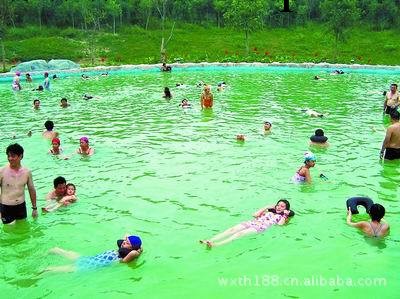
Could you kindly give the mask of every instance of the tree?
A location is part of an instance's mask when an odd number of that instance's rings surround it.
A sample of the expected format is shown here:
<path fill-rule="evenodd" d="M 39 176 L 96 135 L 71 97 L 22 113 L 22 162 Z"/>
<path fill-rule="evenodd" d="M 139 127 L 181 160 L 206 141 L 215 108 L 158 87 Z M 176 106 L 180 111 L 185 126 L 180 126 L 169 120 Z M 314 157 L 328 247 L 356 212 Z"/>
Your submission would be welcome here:
<path fill-rule="evenodd" d="M 174 22 L 169 36 L 167 40 L 165 40 L 165 29 L 166 11 L 167 1 L 169 0 L 155 0 L 156 8 L 160 15 L 161 21 L 162 36 L 160 50 L 160 57 L 161 63 L 162 63 L 166 62 L 167 50 L 167 46 L 172 37 L 173 32 L 175 24 L 175 22 Z"/>
<path fill-rule="evenodd" d="M 106 11 L 112 16 L 113 20 L 113 33 L 116 34 L 116 17 L 120 16 L 122 12 L 120 4 L 115 0 L 108 0 L 106 3 Z"/>
<path fill-rule="evenodd" d="M 231 26 L 240 30 L 243 30 L 245 34 L 245 40 L 246 54 L 250 53 L 249 52 L 249 36 L 251 32 L 261 27 L 262 25 L 262 19 L 265 9 L 265 1 L 259 0 L 232 0 L 227 10 L 224 14 L 224 17 Z"/>
<path fill-rule="evenodd" d="M 333 32 L 335 38 L 335 42 L 336 46 L 339 41 L 345 40 L 345 34 L 346 30 L 350 27 L 359 19 L 360 13 L 359 9 L 356 6 L 356 0 L 324 0 L 321 4 L 321 10 L 323 19 L 327 21 L 329 27 Z"/>

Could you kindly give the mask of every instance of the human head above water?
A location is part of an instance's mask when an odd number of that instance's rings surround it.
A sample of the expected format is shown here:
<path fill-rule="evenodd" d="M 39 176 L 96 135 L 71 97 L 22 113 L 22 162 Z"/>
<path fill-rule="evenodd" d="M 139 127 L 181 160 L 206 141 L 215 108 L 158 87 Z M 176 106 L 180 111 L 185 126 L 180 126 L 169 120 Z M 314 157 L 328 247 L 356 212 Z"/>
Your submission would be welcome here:
<path fill-rule="evenodd" d="M 316 159 L 315 155 L 311 152 L 306 152 L 304 155 L 304 163 L 307 164 L 309 162 L 316 162 Z"/>
<path fill-rule="evenodd" d="M 23 155 L 24 151 L 23 147 L 17 143 L 9 145 L 6 149 L 6 154 L 7 156 L 11 155 L 15 155 L 19 156 Z"/>
<path fill-rule="evenodd" d="M 264 129 L 266 130 L 270 130 L 272 126 L 271 122 L 267 121 L 265 121 L 264 124 Z"/>
<path fill-rule="evenodd" d="M 60 176 L 58 177 L 56 177 L 53 181 L 53 185 L 56 190 L 57 186 L 64 184 L 66 184 L 66 181 L 64 177 Z"/>
<path fill-rule="evenodd" d="M 391 119 L 396 120 L 398 121 L 400 118 L 400 114 L 398 110 L 393 110 L 390 114 Z"/>
<path fill-rule="evenodd" d="M 315 130 L 315 136 L 324 136 L 324 131 L 322 129 L 319 129 Z"/>
<path fill-rule="evenodd" d="M 89 140 L 88 137 L 84 137 L 86 136 L 80 138 L 80 142 L 83 142 L 89 144 Z"/>
<path fill-rule="evenodd" d="M 141 248 L 142 242 L 140 238 L 140 237 L 132 235 L 130 236 L 129 236 L 123 240 L 122 239 L 118 240 L 117 241 L 118 251 L 120 258 L 124 258 L 127 255 L 133 250 L 137 250 Z"/>
<path fill-rule="evenodd" d="M 380 222 L 380 220 L 384 217 L 385 213 L 385 208 L 381 205 L 376 203 L 372 205 L 369 211 L 370 216 L 372 221 L 375 221 Z"/>
<path fill-rule="evenodd" d="M 290 204 L 288 200 L 284 199 L 279 199 L 275 206 L 275 207 L 281 202 L 283 202 L 286 206 L 286 208 L 284 209 L 289 210 L 290 210 Z"/>
<path fill-rule="evenodd" d="M 51 142 L 52 144 L 56 144 L 60 145 L 60 139 L 56 137 L 57 138 L 53 138 Z"/>
<path fill-rule="evenodd" d="M 44 123 L 45 128 L 49 131 L 53 130 L 54 126 L 54 125 L 53 121 L 49 120 Z"/>
<path fill-rule="evenodd" d="M 66 184 L 66 191 L 67 195 L 74 195 L 76 191 L 76 187 L 73 183 L 70 183 Z"/>

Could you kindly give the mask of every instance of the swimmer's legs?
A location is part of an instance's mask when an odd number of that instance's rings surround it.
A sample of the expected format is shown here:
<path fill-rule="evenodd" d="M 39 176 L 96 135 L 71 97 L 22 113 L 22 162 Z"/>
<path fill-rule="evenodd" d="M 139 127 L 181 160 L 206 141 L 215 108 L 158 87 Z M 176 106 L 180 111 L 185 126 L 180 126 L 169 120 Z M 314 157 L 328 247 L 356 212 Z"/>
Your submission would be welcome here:
<path fill-rule="evenodd" d="M 68 259 L 73 260 L 77 260 L 80 256 L 81 255 L 76 252 L 72 251 L 68 251 L 58 247 L 55 247 L 49 250 L 50 254 L 51 253 L 60 255 Z"/>
<path fill-rule="evenodd" d="M 52 266 L 45 268 L 42 272 L 42 273 L 47 272 L 72 272 L 76 271 L 76 266 L 74 265 L 67 265 L 63 266 Z"/>
<path fill-rule="evenodd" d="M 232 235 L 228 238 L 222 241 L 218 242 L 214 242 L 208 241 L 207 244 L 208 247 L 214 247 L 223 245 L 241 237 L 247 235 L 257 233 L 257 231 L 253 228 L 249 227 L 251 228 L 246 228 L 243 230 L 239 231 Z"/>
<path fill-rule="evenodd" d="M 218 234 L 207 241 L 213 242 L 226 238 L 241 231 L 246 229 L 244 225 L 240 224 L 230 228 L 219 234 Z"/>

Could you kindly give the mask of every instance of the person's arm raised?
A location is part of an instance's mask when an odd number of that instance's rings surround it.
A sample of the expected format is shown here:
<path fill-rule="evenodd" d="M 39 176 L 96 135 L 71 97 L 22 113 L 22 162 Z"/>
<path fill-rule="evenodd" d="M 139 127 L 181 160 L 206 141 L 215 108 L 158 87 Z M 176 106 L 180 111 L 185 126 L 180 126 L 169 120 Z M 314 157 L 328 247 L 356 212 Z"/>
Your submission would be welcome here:
<path fill-rule="evenodd" d="M 132 250 L 132 251 L 128 253 L 128 255 L 121 260 L 121 262 L 126 263 L 128 263 L 139 256 L 143 251 L 143 248 L 142 247 L 137 250 Z"/>
<path fill-rule="evenodd" d="M 273 204 L 271 204 L 257 211 L 253 214 L 253 217 L 258 218 L 256 217 L 260 217 L 263 213 L 264 214 L 266 210 L 271 209 L 275 207 Z"/>

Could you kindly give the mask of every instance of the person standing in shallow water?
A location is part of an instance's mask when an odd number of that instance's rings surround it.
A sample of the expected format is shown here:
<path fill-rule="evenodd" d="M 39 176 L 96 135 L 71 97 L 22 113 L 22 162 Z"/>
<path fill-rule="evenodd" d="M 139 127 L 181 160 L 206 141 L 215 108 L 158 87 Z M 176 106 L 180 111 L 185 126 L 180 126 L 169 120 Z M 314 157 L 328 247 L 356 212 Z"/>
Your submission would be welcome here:
<path fill-rule="evenodd" d="M 383 106 L 384 113 L 389 114 L 394 111 L 396 110 L 400 103 L 400 97 L 397 88 L 398 88 L 397 84 L 393 83 L 392 83 L 390 87 L 390 91 L 385 94 L 384 108 Z"/>
<path fill-rule="evenodd" d="M 208 108 L 212 108 L 213 104 L 213 94 L 211 93 L 211 89 L 209 85 L 206 85 L 204 88 L 203 92 L 202 92 L 200 101 L 201 105 L 201 109 Z"/>
<path fill-rule="evenodd" d="M 393 110 L 390 115 L 391 119 L 391 125 L 387 129 L 385 139 L 384 139 L 380 153 L 380 157 L 385 159 L 390 160 L 400 159 L 400 121 L 399 123 L 400 114 L 397 110 Z"/>
<path fill-rule="evenodd" d="M 32 217 L 37 217 L 36 192 L 33 182 L 31 171 L 21 165 L 21 161 L 23 158 L 24 148 L 16 143 L 17 144 L 12 144 L 7 147 L 6 152 L 9 164 L 1 168 L 0 169 L 0 187 L 1 191 L 0 196 L 0 203 L 1 217 L 3 224 L 13 224 L 17 220 L 24 219 L 27 217 L 27 213 L 24 190 L 27 185 L 32 206 Z"/>
<path fill-rule="evenodd" d="M 80 140 L 80 146 L 77 150 L 77 153 L 86 156 L 90 156 L 94 154 L 94 148 L 90 147 L 89 144 L 89 139 L 86 137 L 81 137 Z"/>

